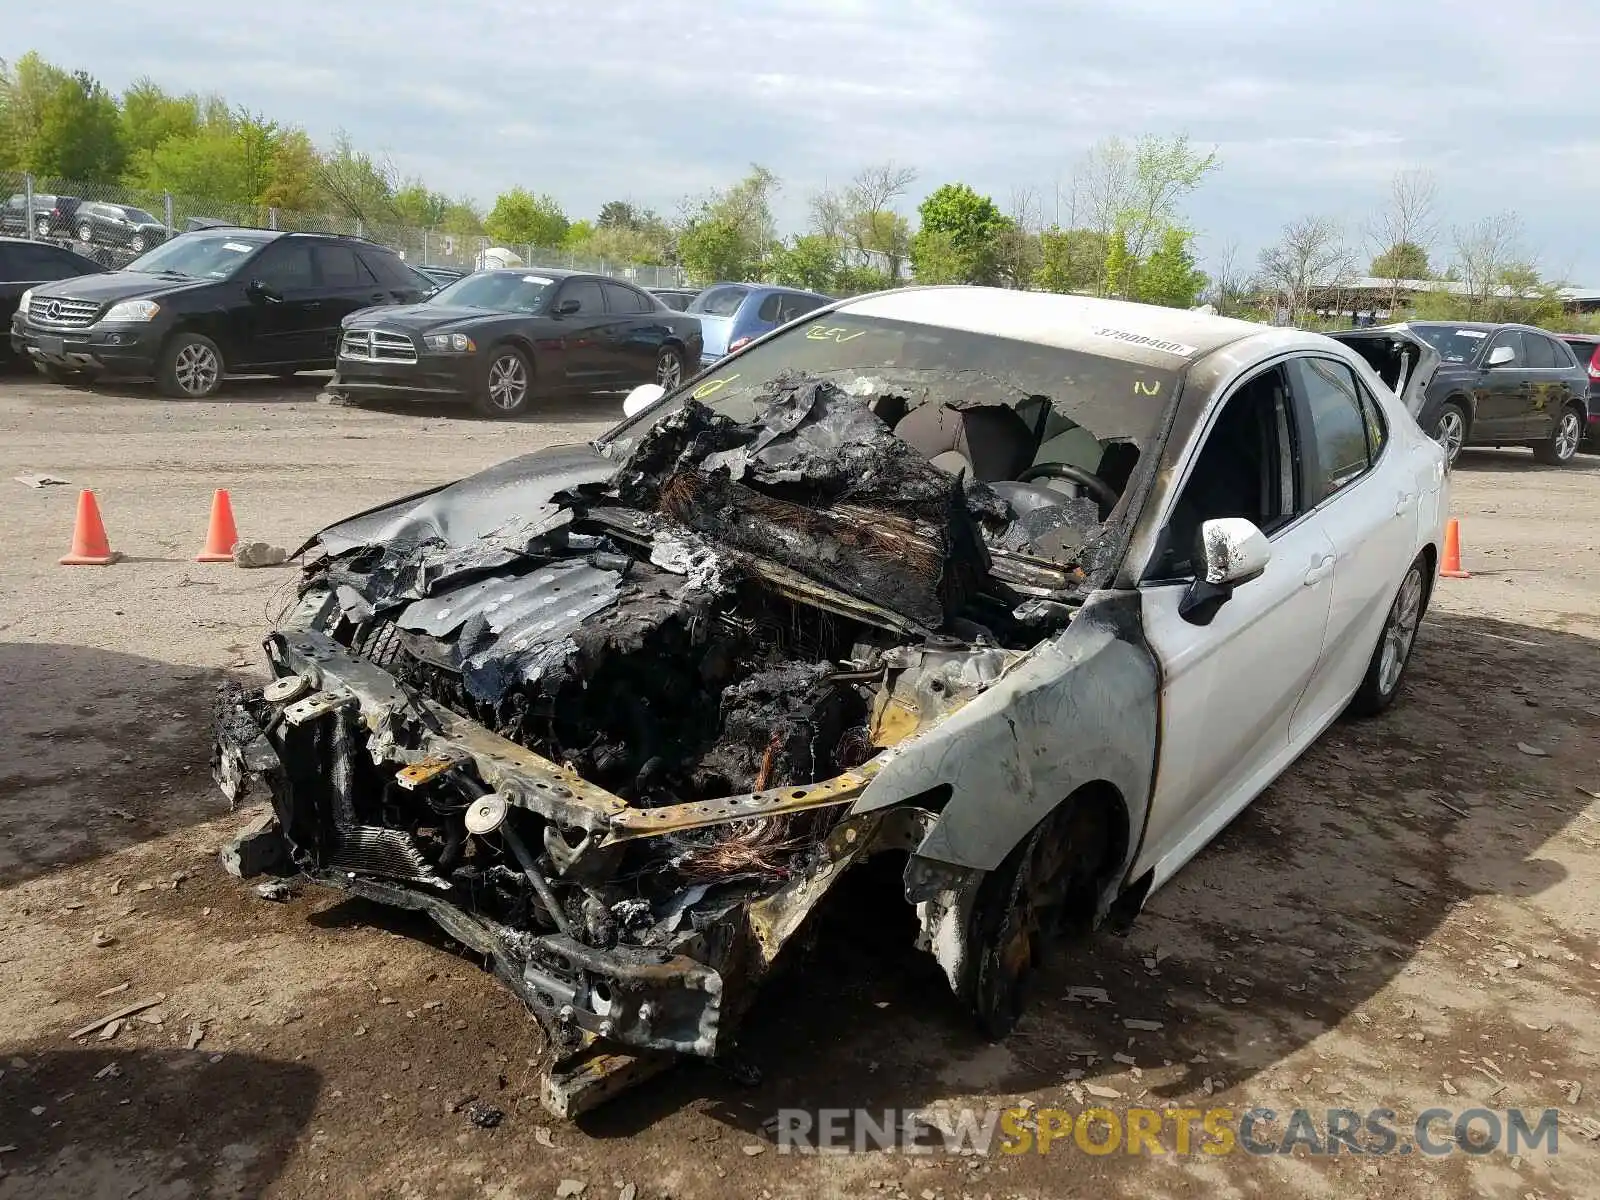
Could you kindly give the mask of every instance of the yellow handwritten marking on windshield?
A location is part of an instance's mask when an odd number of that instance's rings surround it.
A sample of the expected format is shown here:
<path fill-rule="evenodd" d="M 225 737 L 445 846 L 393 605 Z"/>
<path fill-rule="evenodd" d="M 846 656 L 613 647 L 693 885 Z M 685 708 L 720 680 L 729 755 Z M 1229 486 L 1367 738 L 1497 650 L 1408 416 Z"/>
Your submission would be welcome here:
<path fill-rule="evenodd" d="M 691 397 L 698 400 L 708 399 L 730 383 L 739 378 L 739 373 L 726 377 L 709 380 L 697 387 Z"/>
<path fill-rule="evenodd" d="M 1134 380 L 1134 390 L 1135 394 L 1154 397 L 1160 395 L 1161 385 L 1160 380 L 1153 383 L 1147 383 L 1141 380 Z"/>
<path fill-rule="evenodd" d="M 807 340 L 831 340 L 841 344 L 863 335 L 867 331 L 863 330 L 850 331 L 845 327 L 830 327 L 818 324 L 808 328 L 806 334 Z"/>

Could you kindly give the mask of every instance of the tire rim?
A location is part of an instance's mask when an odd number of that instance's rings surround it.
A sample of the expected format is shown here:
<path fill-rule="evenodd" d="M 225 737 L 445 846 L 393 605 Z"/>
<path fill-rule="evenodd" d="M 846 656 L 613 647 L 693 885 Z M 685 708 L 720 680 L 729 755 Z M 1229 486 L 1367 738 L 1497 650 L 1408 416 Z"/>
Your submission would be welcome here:
<path fill-rule="evenodd" d="M 1556 457 L 1561 460 L 1569 459 L 1576 453 L 1581 437 L 1580 421 L 1577 414 L 1569 409 L 1564 414 L 1558 427 L 1555 446 Z"/>
<path fill-rule="evenodd" d="M 40 237 L 48 237 L 50 230 L 50 225 L 48 219 L 40 218 L 36 224 L 36 229 Z"/>
<path fill-rule="evenodd" d="M 135 235 L 130 242 L 130 248 L 133 252 L 138 253 L 142 252 L 145 247 L 144 238 L 140 235 Z"/>
<path fill-rule="evenodd" d="M 92 240 L 92 234 L 90 229 L 86 224 L 78 229 L 78 237 L 80 241 L 87 243 Z"/>
<path fill-rule="evenodd" d="M 1447 462 L 1453 463 L 1464 445 L 1465 435 L 1465 421 L 1459 411 L 1453 408 L 1448 408 L 1441 414 L 1436 428 L 1435 439 L 1446 451 Z"/>
<path fill-rule="evenodd" d="M 1419 621 L 1423 586 L 1421 569 L 1414 565 L 1408 573 L 1392 606 L 1384 631 L 1378 681 L 1380 693 L 1386 696 L 1392 692 L 1399 682 L 1413 645 Z"/>
<path fill-rule="evenodd" d="M 216 352 L 208 346 L 198 343 L 188 343 L 180 349 L 175 360 L 174 375 L 180 389 L 187 394 L 199 396 L 207 394 L 215 387 L 220 375 L 220 364 Z"/>
<path fill-rule="evenodd" d="M 505 412 L 512 412 L 521 407 L 526 397 L 528 385 L 527 373 L 521 358 L 515 355 L 505 355 L 494 361 L 488 375 L 488 395 L 492 407 Z"/>
<path fill-rule="evenodd" d="M 666 390 L 671 391 L 681 383 L 682 373 L 682 361 L 674 351 L 664 350 L 659 358 L 655 381 Z"/>

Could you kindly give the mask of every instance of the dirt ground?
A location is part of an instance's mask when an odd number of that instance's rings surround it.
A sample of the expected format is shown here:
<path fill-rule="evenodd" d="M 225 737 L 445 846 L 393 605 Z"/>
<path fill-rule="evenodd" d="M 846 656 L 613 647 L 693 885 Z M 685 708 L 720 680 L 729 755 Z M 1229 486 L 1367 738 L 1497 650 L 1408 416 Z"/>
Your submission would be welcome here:
<path fill-rule="evenodd" d="M 581 1183 L 583 1200 L 725 1197 L 1003 1197 L 1490 1196 L 1514 1199 L 1600 1195 L 1600 740 L 1600 459 L 1549 470 L 1522 451 L 1467 452 L 1453 484 L 1472 580 L 1440 582 L 1401 704 L 1381 720 L 1340 724 L 1151 902 L 1131 937 L 1100 936 L 1049 971 L 1029 1017 L 1003 1047 L 976 1038 L 938 976 L 869 872 L 833 906 L 818 954 L 763 997 L 743 1046 L 762 1079 L 752 1086 L 703 1065 L 677 1069 L 572 1126 L 544 1116 L 531 1080 L 538 1029 L 504 989 L 424 928 L 315 890 L 272 904 L 222 874 L 214 853 L 238 825 L 206 776 L 212 684 L 260 672 L 259 639 L 291 590 L 295 572 L 195 564 L 213 487 L 230 488 L 242 536 L 292 547 L 326 521 L 539 445 L 594 435 L 619 406 L 607 398 L 500 425 L 441 409 L 355 410 L 318 405 L 315 386 L 240 386 L 213 403 L 164 403 L 145 390 L 77 392 L 16 377 L 0 379 L 0 1019 L 0 1197 L 542 1197 Z M 1559 1149 L 1430 1157 L 1183 1155 L 1090 1155 L 1064 1145 L 1049 1155 L 779 1154 L 769 1134 L 779 1108 L 1076 1107 L 1092 1104 L 1277 1110 L 1276 1137 L 1294 1108 L 1395 1109 L 1405 1123 L 1426 1108 L 1561 1109 Z M 62 569 L 78 486 L 96 489 L 120 566 Z M 100 1015 L 159 995 L 110 1039 L 68 1036 Z M 504 1110 L 498 1128 L 477 1128 L 457 1108 L 471 1096 Z M 46 472 L 73 485 L 32 490 L 11 479 Z"/>

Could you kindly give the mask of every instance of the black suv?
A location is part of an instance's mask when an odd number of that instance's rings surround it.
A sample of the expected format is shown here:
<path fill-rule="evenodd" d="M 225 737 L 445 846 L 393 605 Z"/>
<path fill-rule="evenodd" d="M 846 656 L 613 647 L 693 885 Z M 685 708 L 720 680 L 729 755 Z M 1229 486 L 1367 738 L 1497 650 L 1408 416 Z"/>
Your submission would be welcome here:
<path fill-rule="evenodd" d="M 168 232 L 163 221 L 145 210 L 129 205 L 85 201 L 79 204 L 72 218 L 74 233 L 79 243 L 124 248 L 138 254 L 167 240 Z"/>
<path fill-rule="evenodd" d="M 31 288 L 12 322 L 11 344 L 59 382 L 105 373 L 153 378 L 167 396 L 199 398 L 213 394 L 228 373 L 264 373 L 287 377 L 299 371 L 333 368 L 341 318 L 371 305 L 416 303 L 424 293 L 418 278 L 393 251 L 358 238 L 221 227 L 179 236 L 113 272 Z"/>
<path fill-rule="evenodd" d="M 82 254 L 51 243 L 4 237 L 0 237 L 0 323 L 9 324 L 17 310 L 21 296 L 35 286 L 64 279 L 103 272 L 105 268 Z M 10 346 L 0 346 L 0 363 L 9 362 Z"/>
<path fill-rule="evenodd" d="M 1567 344 L 1554 335 L 1524 325 L 1465 322 L 1413 321 L 1395 325 L 1337 332 L 1333 336 L 1374 360 L 1375 347 L 1413 341 L 1425 344 L 1439 360 L 1429 380 L 1411 379 L 1410 390 L 1421 389 L 1420 401 L 1412 411 L 1419 424 L 1442 444 L 1452 463 L 1463 446 L 1530 446 L 1539 461 L 1558 466 L 1570 461 L 1581 443 L 1588 420 L 1589 377 Z"/>
<path fill-rule="evenodd" d="M 0 232 L 23 233 L 31 228 L 36 235 L 42 238 L 69 236 L 72 230 L 72 220 L 81 201 L 76 197 L 44 193 L 33 193 L 29 211 L 29 199 L 23 192 L 11 195 L 0 212 Z"/>

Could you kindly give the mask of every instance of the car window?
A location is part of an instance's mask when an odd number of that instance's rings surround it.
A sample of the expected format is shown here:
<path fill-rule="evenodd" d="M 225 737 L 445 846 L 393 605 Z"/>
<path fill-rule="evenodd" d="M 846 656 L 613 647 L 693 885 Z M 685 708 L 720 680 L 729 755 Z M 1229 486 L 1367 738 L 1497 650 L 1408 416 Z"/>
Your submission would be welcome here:
<path fill-rule="evenodd" d="M 766 297 L 761 304 L 757 316 L 760 321 L 776 324 L 780 322 L 780 310 L 785 297 L 777 292 Z"/>
<path fill-rule="evenodd" d="M 1386 444 L 1387 438 L 1387 425 L 1380 406 L 1368 390 L 1359 386 L 1364 423 L 1366 427 L 1368 455 L 1370 461 L 1375 462 Z"/>
<path fill-rule="evenodd" d="M 1511 346 L 1515 355 L 1513 359 L 1501 365 L 1505 367 L 1522 367 L 1527 365 L 1527 359 L 1520 331 L 1507 329 L 1496 334 L 1490 343 L 1484 359 L 1479 361 L 1485 365 L 1496 349 L 1502 346 Z"/>
<path fill-rule="evenodd" d="M 349 289 L 368 287 L 376 282 L 360 261 L 352 247 L 333 243 L 315 243 L 313 249 L 323 287 Z"/>
<path fill-rule="evenodd" d="M 687 311 L 694 313 L 717 317 L 735 317 L 748 294 L 748 288 L 733 286 L 709 289 L 696 297 L 691 303 Z"/>
<path fill-rule="evenodd" d="M 1327 358 L 1303 357 L 1290 361 L 1289 375 L 1309 414 L 1311 425 L 1309 443 L 1315 448 L 1316 476 L 1311 480 L 1312 506 L 1342 489 L 1364 474 L 1371 463 L 1366 415 L 1357 379 L 1348 365 Z"/>
<path fill-rule="evenodd" d="M 23 245 L 6 245 L 0 258 L 0 278 L 13 281 L 43 281 L 75 277 L 93 270 L 93 263 L 76 253 L 48 245 Z"/>
<path fill-rule="evenodd" d="M 254 264 L 251 277 L 278 291 L 311 288 L 314 284 L 310 243 L 295 239 L 286 239 L 269 246 Z"/>
<path fill-rule="evenodd" d="M 1567 345 L 1574 354 L 1579 366 L 1587 368 L 1591 379 L 1600 379 L 1600 352 L 1600 340 L 1568 340 Z"/>
<path fill-rule="evenodd" d="M 1522 339 L 1527 366 L 1531 368 L 1548 369 L 1557 367 L 1561 360 L 1556 357 L 1555 348 L 1549 340 L 1539 335 L 1523 331 Z"/>
<path fill-rule="evenodd" d="M 579 301 L 578 313 L 584 315 L 603 315 L 605 311 L 599 282 L 591 280 L 573 280 L 564 284 L 557 300 L 558 307 L 572 300 Z"/>
<path fill-rule="evenodd" d="M 374 247 L 361 247 L 356 254 L 362 263 L 383 286 L 390 288 L 432 290 L 437 284 L 400 259 L 398 255 L 385 252 Z"/>
<path fill-rule="evenodd" d="M 602 287 L 606 300 L 607 309 L 612 314 L 638 314 L 652 311 L 653 306 L 643 295 L 628 287 L 611 283 L 603 283 Z"/>
<path fill-rule="evenodd" d="M 1307 509 L 1300 482 L 1302 454 L 1284 370 L 1274 366 L 1240 385 L 1225 403 L 1208 432 L 1175 503 L 1150 573 L 1154 578 L 1179 578 L 1194 573 L 1192 564 L 1200 529 L 1205 521 L 1228 517 L 1248 518 L 1269 537 Z"/>
<path fill-rule="evenodd" d="M 1445 363 L 1469 363 L 1483 346 L 1489 334 L 1486 330 L 1467 327 L 1456 327 L 1445 325 L 1413 325 L 1413 331 L 1436 350 Z"/>
<path fill-rule="evenodd" d="M 1555 338 L 1548 338 L 1553 354 L 1555 355 L 1555 367 L 1569 369 L 1577 365 L 1576 351 L 1562 340 Z"/>

